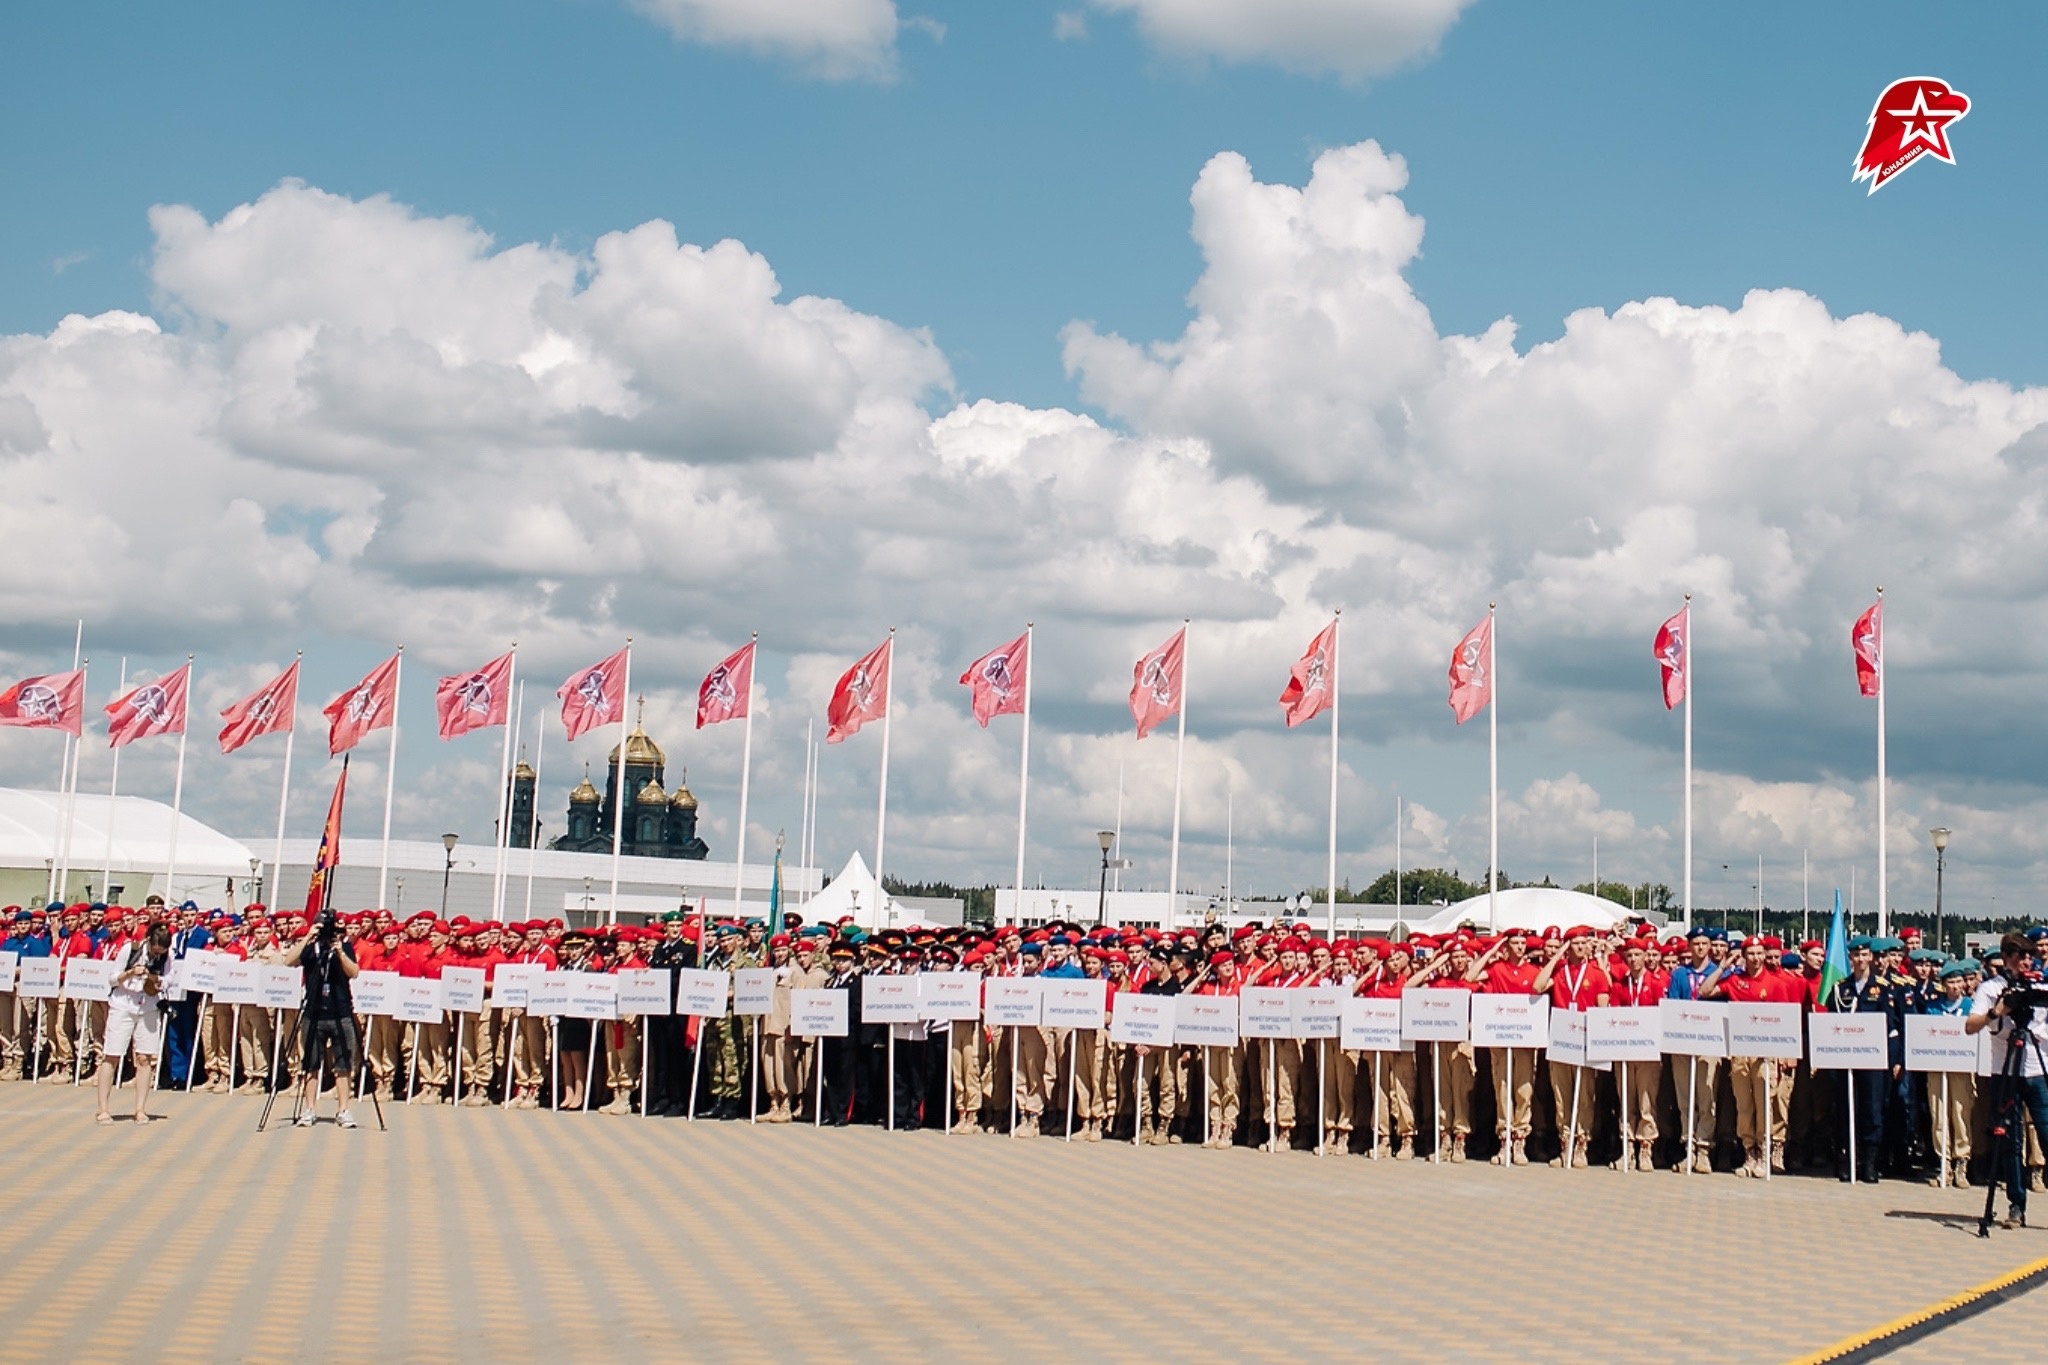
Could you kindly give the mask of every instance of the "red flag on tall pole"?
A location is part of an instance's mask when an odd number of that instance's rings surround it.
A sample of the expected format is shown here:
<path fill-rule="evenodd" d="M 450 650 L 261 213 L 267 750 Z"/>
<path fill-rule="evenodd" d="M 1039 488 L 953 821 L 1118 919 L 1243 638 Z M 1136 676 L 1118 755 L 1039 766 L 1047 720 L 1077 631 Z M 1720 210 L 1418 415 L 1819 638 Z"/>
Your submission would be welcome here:
<path fill-rule="evenodd" d="M 349 758 L 345 757 L 343 768 L 338 778 L 314 861 L 307 894 L 306 911 L 308 915 L 316 915 L 325 907 L 331 875 L 340 862 L 342 816 Z"/>
<path fill-rule="evenodd" d="M 85 674 L 81 669 L 65 673 L 24 678 L 0 693 L 0 726 L 61 729 L 76 737 L 82 734 L 85 692 Z"/>
<path fill-rule="evenodd" d="M 353 688 L 334 699 L 322 710 L 330 724 L 330 757 L 350 750 L 371 732 L 391 726 L 394 722 L 399 655 L 395 654 L 375 669 Z"/>
<path fill-rule="evenodd" d="M 172 673 L 133 689 L 107 706 L 110 747 L 118 748 L 140 739 L 169 734 L 182 734 L 186 726 L 191 667 L 189 663 Z"/>
<path fill-rule="evenodd" d="M 1663 697 L 1667 710 L 1676 708 L 1686 697 L 1689 686 L 1689 661 L 1690 639 L 1689 605 L 1661 625 L 1655 637 L 1653 651 L 1660 666 Z"/>
<path fill-rule="evenodd" d="M 1183 700 L 1184 654 L 1186 628 L 1184 627 L 1160 646 L 1140 659 L 1134 667 L 1134 681 L 1130 696 L 1130 704 L 1140 740 L 1180 710 Z"/>
<path fill-rule="evenodd" d="M 893 636 L 861 658 L 837 681 L 828 708 L 827 744 L 835 744 L 856 733 L 867 723 L 885 717 L 893 652 Z"/>
<path fill-rule="evenodd" d="M 1331 699 L 1331 676 L 1337 625 L 1335 620 L 1311 641 L 1307 649 L 1290 671 L 1289 680 L 1277 701 L 1283 709 L 1286 725 L 1291 728 L 1313 718 L 1329 706 Z"/>
<path fill-rule="evenodd" d="M 1454 651 L 1449 668 L 1449 702 L 1458 724 L 1462 724 L 1484 709 L 1491 700 L 1492 684 L 1490 653 L 1492 618 L 1491 613 L 1464 637 Z"/>
<path fill-rule="evenodd" d="M 562 718 L 569 740 L 573 741 L 592 729 L 621 721 L 625 715 L 628 647 L 598 663 L 577 671 L 558 688 L 557 695 L 562 702 Z"/>
<path fill-rule="evenodd" d="M 751 641 L 712 669 L 701 682 L 696 719 L 697 728 L 749 716 L 752 676 L 755 660 L 756 643 Z"/>
<path fill-rule="evenodd" d="M 258 691 L 226 708 L 220 714 L 226 723 L 218 736 L 223 754 L 231 753 L 252 740 L 273 733 L 293 730 L 300 662 L 296 660 L 287 670 Z"/>
<path fill-rule="evenodd" d="M 474 671 L 443 677 L 438 680 L 435 700 L 441 740 L 450 740 L 477 730 L 506 724 L 509 716 L 510 692 L 509 682 L 514 656 L 509 652 Z"/>
<path fill-rule="evenodd" d="M 1029 666 L 1029 632 L 977 659 L 960 677 L 959 682 L 970 687 L 973 715 L 984 729 L 994 716 L 1023 713 L 1025 707 L 1026 678 Z"/>
<path fill-rule="evenodd" d="M 1883 650 L 1882 599 L 1880 599 L 1858 618 L 1852 630 L 1851 638 L 1860 693 L 1868 698 L 1878 696 L 1882 690 Z"/>

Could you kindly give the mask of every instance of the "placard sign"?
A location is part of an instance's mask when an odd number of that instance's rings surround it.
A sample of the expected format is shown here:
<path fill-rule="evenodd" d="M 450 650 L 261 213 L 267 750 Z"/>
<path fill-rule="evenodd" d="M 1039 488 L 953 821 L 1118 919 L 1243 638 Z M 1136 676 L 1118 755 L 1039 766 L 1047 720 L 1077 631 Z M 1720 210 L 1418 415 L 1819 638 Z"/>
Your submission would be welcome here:
<path fill-rule="evenodd" d="M 357 1012 L 367 1016 L 389 1016 L 394 1012 L 399 975 L 395 972 L 376 970 L 360 971 L 352 983 L 352 995 Z"/>
<path fill-rule="evenodd" d="M 442 1000 L 441 983 L 438 979 L 406 977 L 400 976 L 391 1015 L 401 1022 L 424 1024 L 440 1022 L 442 1015 Z"/>
<path fill-rule="evenodd" d="M 444 965 L 440 979 L 446 1008 L 457 1013 L 476 1014 L 483 1009 L 485 990 L 485 969 Z"/>
<path fill-rule="evenodd" d="M 585 972 L 568 972 L 563 974 L 568 984 L 568 996 L 562 1012 L 573 1019 L 606 1020 L 618 1017 L 616 980 L 609 974 Z"/>
<path fill-rule="evenodd" d="M 297 1009 L 303 1004 L 303 975 L 301 969 L 284 965 L 262 964 L 259 975 L 259 988 L 262 1006 L 273 1009 Z"/>
<path fill-rule="evenodd" d="M 1403 1039 L 1408 1041 L 1463 1042 L 1469 1037 L 1471 992 L 1460 989 L 1433 989 L 1425 987 L 1403 991 L 1400 1001 Z"/>
<path fill-rule="evenodd" d="M 191 949 L 179 961 L 179 984 L 188 994 L 212 994 L 215 989 L 219 963 L 222 955 L 212 950 L 204 949 Z"/>
<path fill-rule="evenodd" d="M 1761 1003 L 1730 1002 L 1728 1009 L 1728 1048 L 1730 1056 L 1762 1058 L 1796 1061 L 1804 1055 L 1803 1008 L 1800 1004 L 1775 1002 Z"/>
<path fill-rule="evenodd" d="M 1141 1046 L 1166 1046 L 1174 1041 L 1177 1021 L 1176 1002 L 1205 997 L 1145 995 L 1132 991 L 1115 992 L 1112 1003 L 1110 1037 L 1113 1042 Z"/>
<path fill-rule="evenodd" d="M 533 982 L 545 972 L 544 965 L 537 963 L 500 963 L 492 974 L 490 985 L 492 1007 L 503 1009 L 528 1009 Z"/>
<path fill-rule="evenodd" d="M 1587 1010 L 1587 1054 L 1589 1061 L 1657 1064 L 1662 1055 L 1662 1011 L 1657 1005 L 1627 1007 L 1597 1007 Z"/>
<path fill-rule="evenodd" d="M 1294 990 L 1292 994 L 1294 998 L 1293 1037 L 1304 1040 L 1336 1039 L 1340 1036 L 1343 1007 L 1348 994 L 1342 988 L 1316 986 Z"/>
<path fill-rule="evenodd" d="M 986 1019 L 991 1026 L 1016 1027 L 1033 1027 L 1041 1024 L 1044 978 L 1022 977 L 1014 978 L 994 977 L 987 980 Z"/>
<path fill-rule="evenodd" d="M 67 961 L 62 990 L 62 998 L 83 1001 L 105 1001 L 109 999 L 115 963 L 74 956 Z"/>
<path fill-rule="evenodd" d="M 543 969 L 526 976 L 527 1002 L 524 1008 L 532 1015 L 544 1017 L 556 1017 L 566 1013 L 569 993 L 569 973 Z"/>
<path fill-rule="evenodd" d="M 1103 1025 L 1108 984 L 1102 979 L 1078 979 L 1044 978 L 1043 1022 L 1047 1027 L 1079 1029 L 1093 1031 L 1100 1030 Z"/>
<path fill-rule="evenodd" d="M 1239 1035 L 1248 1039 L 1285 1039 L 1294 1037 L 1293 991 L 1285 988 L 1261 987 L 1245 987 L 1239 993 Z"/>
<path fill-rule="evenodd" d="M 906 975 L 873 975 L 862 978 L 861 1023 L 866 1024 L 915 1024 L 920 1018 L 915 976 Z"/>
<path fill-rule="evenodd" d="M 791 993 L 791 1034 L 804 1037 L 845 1037 L 848 1031 L 848 991 L 832 989 L 793 989 Z"/>
<path fill-rule="evenodd" d="M 771 1012 L 777 971 L 770 967 L 738 969 L 734 974 L 734 1014 L 744 1016 L 764 1015 Z"/>
<path fill-rule="evenodd" d="M 1889 1065 L 1887 1029 L 1888 1017 L 1885 1013 L 1814 1013 L 1809 1016 L 1810 1060 L 1813 1070 L 1885 1070 Z"/>
<path fill-rule="evenodd" d="M 1510 994 L 1472 994 L 1471 1021 L 1472 1040 L 1476 1046 L 1508 1048 L 1541 1048 L 1547 1044 L 1549 1036 L 1548 1020 L 1549 1000 L 1545 997 Z"/>
<path fill-rule="evenodd" d="M 1611 1070 L 1612 1064 L 1608 1061 L 1591 1059 L 1588 1054 L 1589 1021 L 1585 1010 L 1554 1009 L 1549 1012 L 1548 1059 L 1603 1072 Z"/>
<path fill-rule="evenodd" d="M 58 959 L 48 957 L 22 958 L 18 964 L 16 990 L 21 999 L 56 999 L 59 995 L 62 964 Z"/>
<path fill-rule="evenodd" d="M 726 1013 L 731 979 L 728 973 L 716 970 L 693 968 L 684 968 L 678 970 L 676 1014 L 702 1017 L 721 1017 Z"/>
<path fill-rule="evenodd" d="M 667 1016 L 673 1013 L 673 1002 L 669 994 L 671 983 L 669 971 L 662 968 L 621 970 L 615 974 L 618 1008 L 621 1015 L 629 1017 Z"/>
<path fill-rule="evenodd" d="M 1175 1020 L 1171 1040 L 1177 1043 L 1225 1047 L 1233 1046 L 1239 1041 L 1241 1017 L 1239 997 L 1232 995 L 1183 994 L 1177 997 L 1138 997 L 1167 1001 Z M 1117 995 L 1119 1001 L 1133 993 L 1125 992 Z"/>
<path fill-rule="evenodd" d="M 1341 1047 L 1347 1050 L 1382 1052 L 1397 1052 L 1406 1050 L 1410 1046 L 1402 1034 L 1402 1003 L 1401 999 L 1351 997 L 1343 1001 L 1339 1039 Z"/>
<path fill-rule="evenodd" d="M 1728 1007 L 1726 1003 L 1667 999 L 1660 1002 L 1663 1049 L 1667 1054 L 1718 1058 L 1728 1056 Z"/>
<path fill-rule="evenodd" d="M 243 1005 L 256 1007 L 261 1005 L 261 976 L 262 964 L 240 960 L 230 960 L 221 965 L 216 978 L 215 1003 L 230 1006 Z"/>
<path fill-rule="evenodd" d="M 0 951 L 0 992 L 12 991 L 15 984 L 19 954 L 14 951 Z"/>
<path fill-rule="evenodd" d="M 925 1019 L 950 1021 L 979 1020 L 981 1013 L 980 997 L 982 977 L 977 972 L 930 972 L 917 976 L 920 1012 Z"/>
<path fill-rule="evenodd" d="M 1964 1015 L 1914 1015 L 1905 1017 L 1905 1066 L 1908 1071 L 1976 1073 L 1980 1051 L 1978 1037 L 1966 1033 Z"/>

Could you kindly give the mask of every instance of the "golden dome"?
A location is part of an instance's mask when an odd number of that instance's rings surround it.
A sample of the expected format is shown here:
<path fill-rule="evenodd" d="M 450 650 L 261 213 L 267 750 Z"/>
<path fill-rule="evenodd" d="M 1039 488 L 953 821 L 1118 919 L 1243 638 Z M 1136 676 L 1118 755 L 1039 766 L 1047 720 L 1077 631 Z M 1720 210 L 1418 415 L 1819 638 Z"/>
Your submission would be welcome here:
<path fill-rule="evenodd" d="M 643 806 L 661 806 L 666 804 L 668 797 L 657 782 L 651 780 L 645 784 L 636 797 L 636 804 Z"/>
<path fill-rule="evenodd" d="M 571 805 L 596 805 L 600 803 L 600 795 L 587 776 L 570 793 L 569 801 Z"/>
<path fill-rule="evenodd" d="M 665 754 L 657 744 L 647 735 L 642 727 L 637 724 L 625 741 L 626 760 L 629 765 L 651 765 L 665 768 Z M 619 746 L 614 745 L 607 760 L 615 766 L 619 760 Z"/>
<path fill-rule="evenodd" d="M 532 782 L 537 780 L 537 771 L 522 758 L 515 767 L 514 780 Z"/>
<path fill-rule="evenodd" d="M 668 799 L 672 808 L 679 810 L 695 810 L 698 806 L 697 800 L 686 785 L 680 785 Z"/>

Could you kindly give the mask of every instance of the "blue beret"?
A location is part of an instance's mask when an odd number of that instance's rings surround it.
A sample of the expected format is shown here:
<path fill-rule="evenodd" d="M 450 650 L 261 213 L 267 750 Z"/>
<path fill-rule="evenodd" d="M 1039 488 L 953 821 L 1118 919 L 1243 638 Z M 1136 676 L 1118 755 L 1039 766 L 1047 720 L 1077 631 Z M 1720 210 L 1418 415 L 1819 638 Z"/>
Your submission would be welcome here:
<path fill-rule="evenodd" d="M 1949 963 L 1942 968 L 1939 974 L 1940 978 L 1945 980 L 1952 977 L 1967 975 L 1973 969 L 1970 965 L 1966 965 L 1966 960 L 1958 960 Z"/>
<path fill-rule="evenodd" d="M 1713 938 L 1712 934 L 1706 927 L 1699 925 L 1694 925 L 1687 933 L 1688 940 L 1699 938 Z"/>
<path fill-rule="evenodd" d="M 1800 967 L 1802 962 L 1800 954 L 1793 952 L 1787 952 L 1781 955 L 1780 964 L 1782 969 L 1796 969 Z"/>
<path fill-rule="evenodd" d="M 1943 963 L 1947 961 L 1947 954 L 1933 949 L 1920 948 L 1910 951 L 1909 960 L 1913 962 L 1924 962 Z"/>
<path fill-rule="evenodd" d="M 1038 942 L 1026 942 L 1021 945 L 1020 951 L 1023 955 L 1032 956 L 1040 956 L 1043 951 L 1043 944 Z"/>
<path fill-rule="evenodd" d="M 749 917 L 745 922 L 745 927 L 750 929 L 757 928 L 765 928 L 765 921 L 759 917 Z"/>
<path fill-rule="evenodd" d="M 1724 942 L 1729 938 L 1728 931 L 1724 928 L 1717 926 L 1706 929 L 1706 935 L 1711 941 Z"/>
<path fill-rule="evenodd" d="M 2048 927 L 2040 926 L 2033 926 L 2024 931 L 2027 938 L 2031 941 L 2038 941 L 2044 938 L 2048 938 Z"/>
<path fill-rule="evenodd" d="M 65 902 L 54 900 L 48 903 L 45 907 L 46 914 L 55 914 L 60 913 L 66 909 Z"/>

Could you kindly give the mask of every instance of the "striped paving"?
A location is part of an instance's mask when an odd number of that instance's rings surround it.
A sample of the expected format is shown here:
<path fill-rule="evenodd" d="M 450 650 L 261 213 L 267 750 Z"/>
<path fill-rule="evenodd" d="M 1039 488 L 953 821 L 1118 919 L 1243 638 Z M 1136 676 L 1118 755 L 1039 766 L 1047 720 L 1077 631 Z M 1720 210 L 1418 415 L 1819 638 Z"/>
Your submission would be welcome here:
<path fill-rule="evenodd" d="M 1794 1178 L 1773 1181 L 1400 1163 L 1340 1157 L 1003 1139 L 386 1105 L 390 1132 L 318 1129 L 255 1132 L 260 1100 L 203 1095 L 160 1096 L 157 1125 L 95 1127 L 86 1090 L 0 1086 L 0 1133 L 13 1175 L 0 1199 L 0 1360 L 69 1361 L 926 1361 L 1235 1359 L 1280 1361 L 1336 1353 L 1390 1361 L 1786 1360 L 2048 1255 L 2048 1231 L 1972 1235 L 1978 1192 Z M 1965 1361 L 1989 1334 L 1976 1330 L 1940 1358 Z"/>

